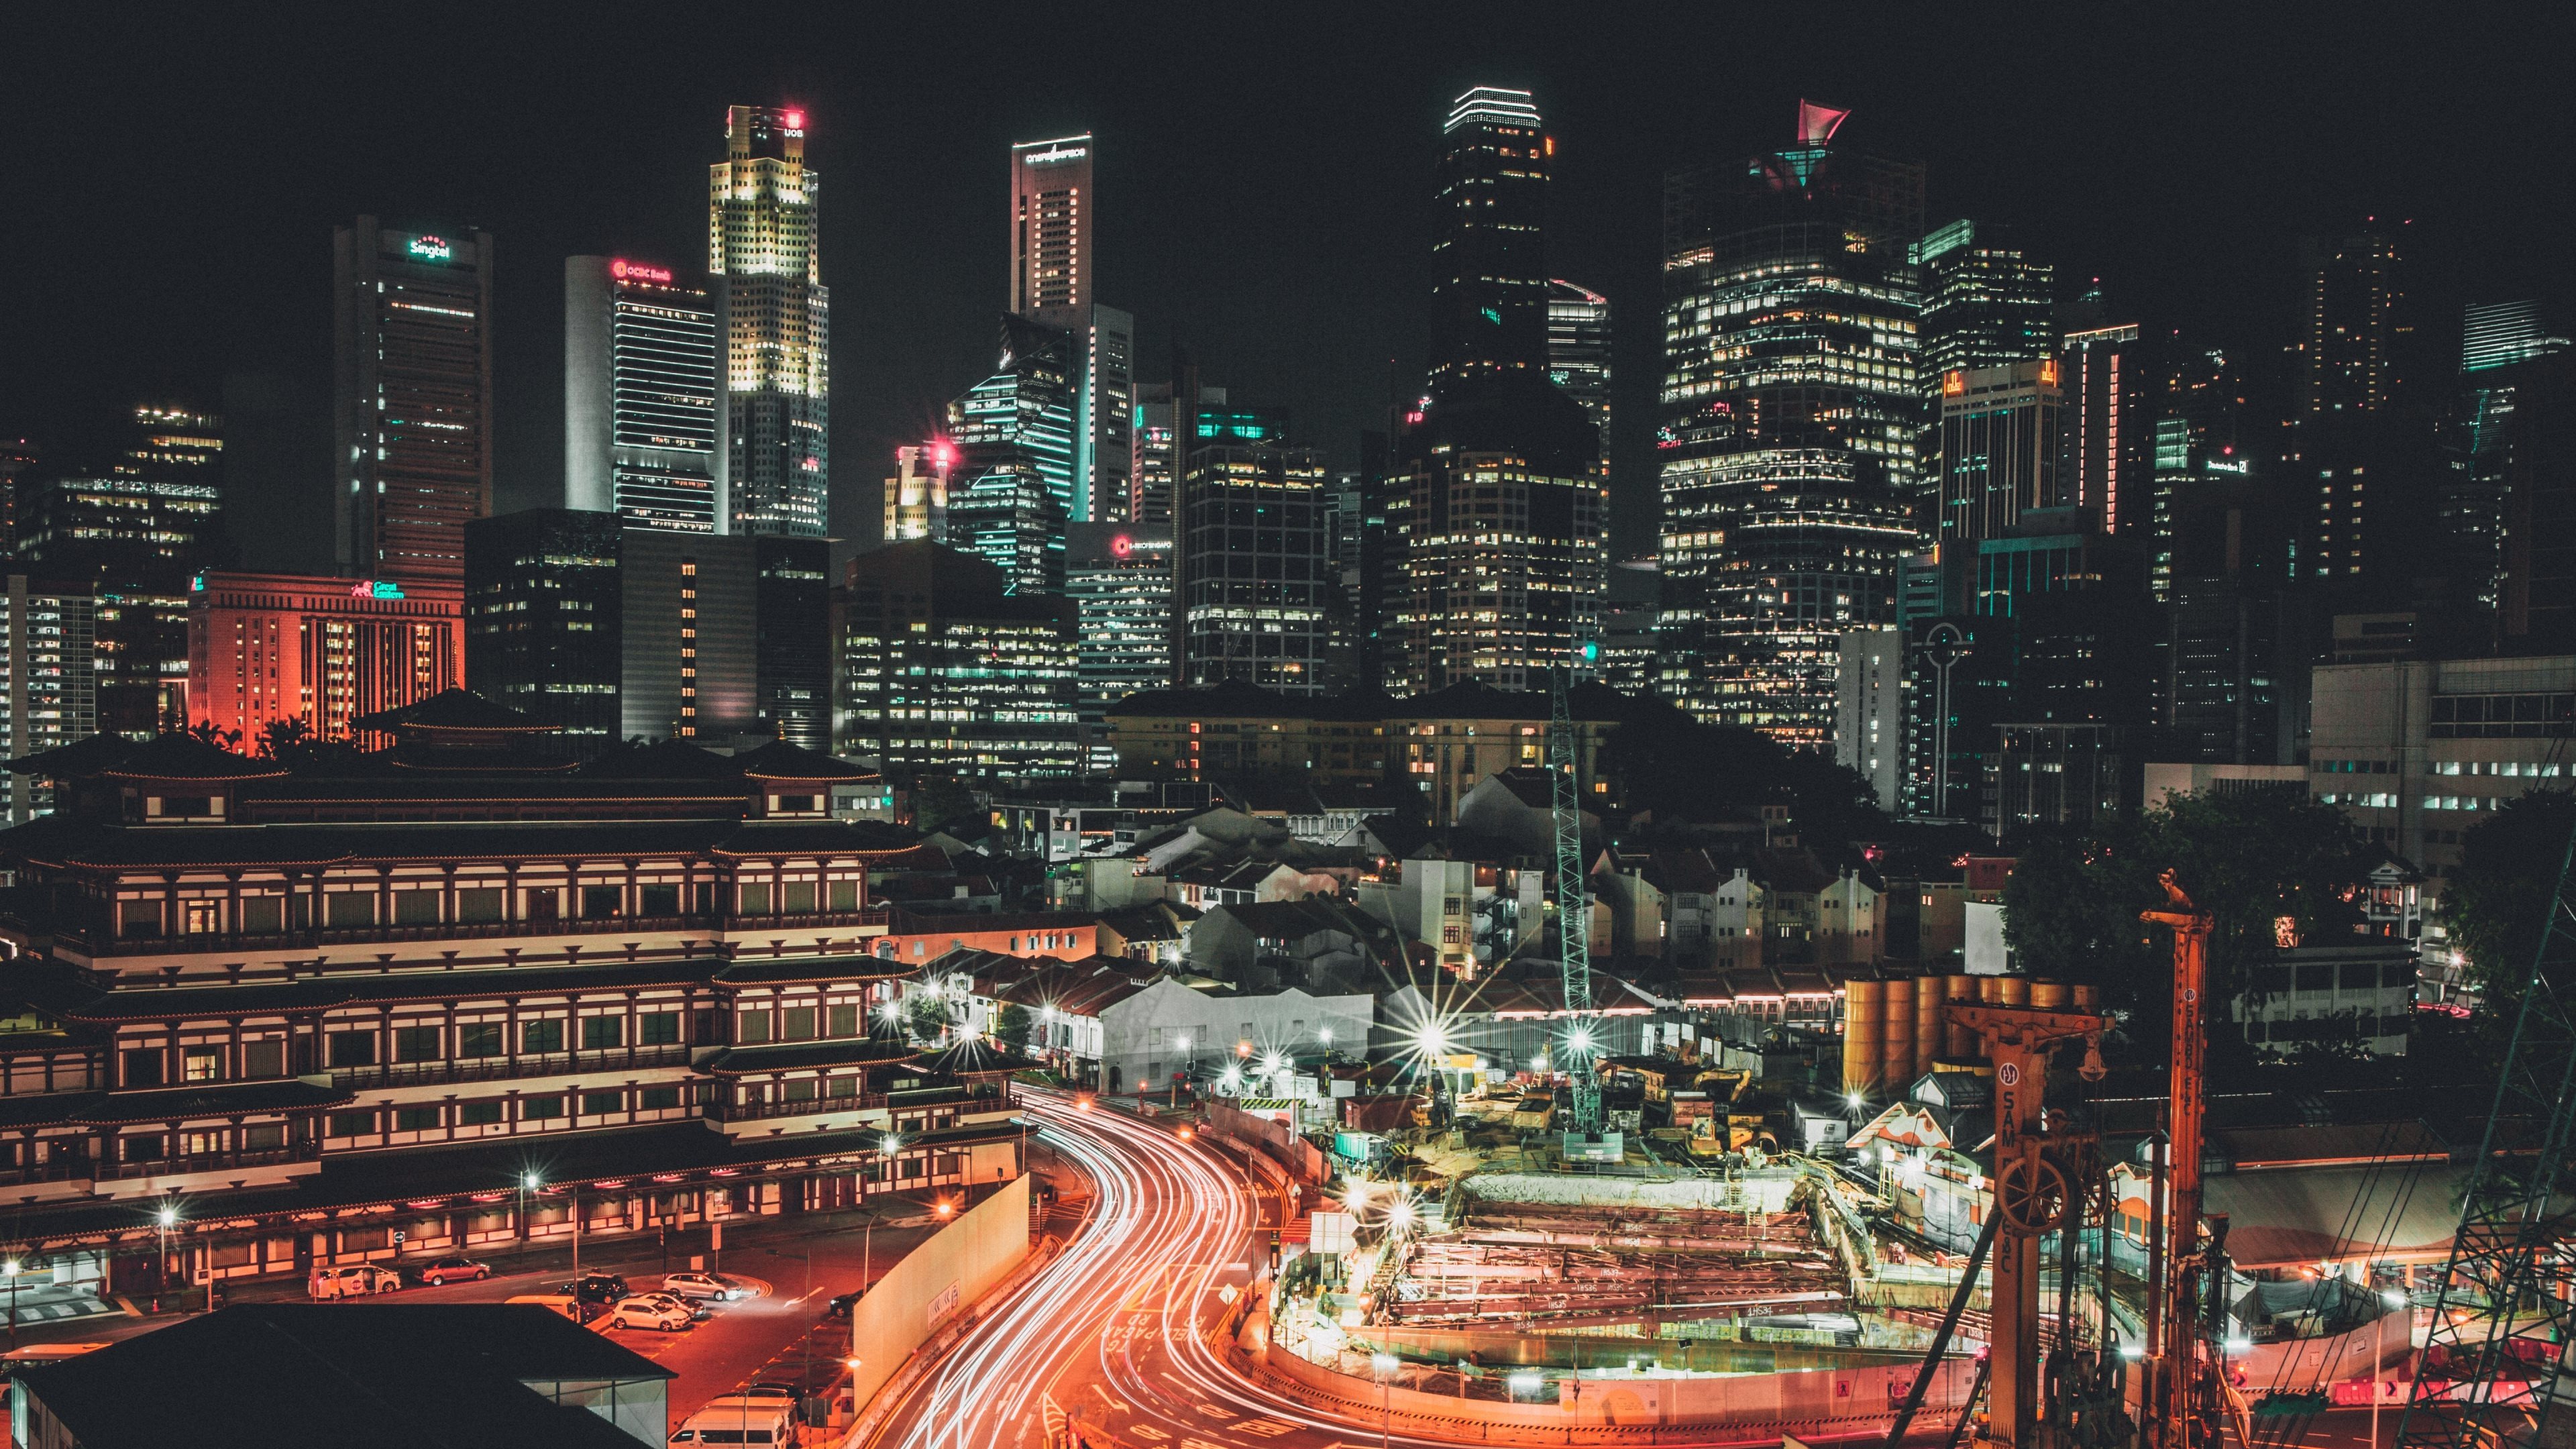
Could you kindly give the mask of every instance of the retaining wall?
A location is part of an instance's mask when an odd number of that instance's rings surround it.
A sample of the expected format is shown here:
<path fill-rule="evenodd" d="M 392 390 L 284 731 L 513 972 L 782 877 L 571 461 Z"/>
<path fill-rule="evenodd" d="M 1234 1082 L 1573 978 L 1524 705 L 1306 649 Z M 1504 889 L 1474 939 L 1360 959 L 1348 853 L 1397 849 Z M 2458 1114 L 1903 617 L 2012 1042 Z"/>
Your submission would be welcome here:
<path fill-rule="evenodd" d="M 1030 1246 L 1030 1179 L 1025 1175 L 1012 1180 L 948 1226 L 915 1247 L 858 1301 L 852 1312 L 853 1402 L 866 1405 L 921 1344 L 958 1312 L 976 1303 L 1027 1256 Z"/>

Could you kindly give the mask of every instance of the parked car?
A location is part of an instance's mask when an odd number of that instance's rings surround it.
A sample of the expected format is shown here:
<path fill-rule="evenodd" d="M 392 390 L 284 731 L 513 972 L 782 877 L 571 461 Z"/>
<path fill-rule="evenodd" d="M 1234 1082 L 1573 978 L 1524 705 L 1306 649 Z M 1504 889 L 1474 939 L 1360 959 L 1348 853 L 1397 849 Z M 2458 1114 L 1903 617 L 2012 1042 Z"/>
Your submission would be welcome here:
<path fill-rule="evenodd" d="M 609 1326 L 618 1329 L 641 1327 L 667 1332 L 677 1332 L 691 1327 L 694 1321 L 690 1310 L 679 1302 L 664 1295 L 626 1297 L 616 1302 L 608 1313 Z"/>
<path fill-rule="evenodd" d="M 687 1299 L 659 1289 L 636 1293 L 633 1297 L 665 1302 L 675 1305 L 692 1316 L 692 1321 L 706 1321 L 714 1317 L 713 1310 L 702 1301 Z"/>
<path fill-rule="evenodd" d="M 596 1307 L 568 1294 L 534 1294 L 514 1296 L 505 1301 L 510 1304 L 530 1304 L 544 1307 L 576 1324 L 587 1323 L 598 1311 Z"/>
<path fill-rule="evenodd" d="M 609 1304 L 630 1296 L 629 1284 L 621 1276 L 607 1273 L 592 1273 L 562 1285 L 560 1291 L 592 1303 Z"/>
<path fill-rule="evenodd" d="M 750 1295 L 743 1286 L 716 1274 L 695 1272 L 679 1272 L 664 1275 L 662 1285 L 664 1290 L 683 1297 L 727 1301 Z"/>
<path fill-rule="evenodd" d="M 827 1303 L 827 1316 L 833 1318 L 846 1318 L 850 1316 L 856 1304 L 864 1295 L 865 1289 L 857 1289 L 834 1296 Z"/>
<path fill-rule="evenodd" d="M 793 1417 L 786 1404 L 773 1399 L 753 1399 L 730 1394 L 711 1401 L 686 1420 L 670 1437 L 669 1444 L 692 1446 L 707 1444 L 761 1446 L 794 1444 L 796 1433 Z"/>
<path fill-rule="evenodd" d="M 308 1293 L 313 1300 L 324 1301 L 394 1292 L 403 1286 L 400 1275 L 393 1270 L 371 1264 L 316 1268 L 308 1279 Z"/>
<path fill-rule="evenodd" d="M 418 1270 L 418 1278 L 429 1286 L 441 1286 L 450 1282 L 477 1281 L 489 1278 L 493 1271 L 490 1265 L 466 1257 L 453 1255 L 437 1259 Z"/>

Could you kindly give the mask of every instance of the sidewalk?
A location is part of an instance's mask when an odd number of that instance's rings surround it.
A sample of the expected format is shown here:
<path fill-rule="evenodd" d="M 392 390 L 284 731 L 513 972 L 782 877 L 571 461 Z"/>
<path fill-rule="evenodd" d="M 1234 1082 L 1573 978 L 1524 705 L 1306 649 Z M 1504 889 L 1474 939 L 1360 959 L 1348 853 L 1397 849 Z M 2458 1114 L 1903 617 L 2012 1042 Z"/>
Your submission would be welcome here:
<path fill-rule="evenodd" d="M 727 1220 L 724 1249 L 711 1253 L 705 1224 L 673 1231 L 666 1247 L 658 1234 L 620 1234 L 582 1240 L 582 1271 L 614 1271 L 633 1279 L 689 1269 L 691 1257 L 707 1257 L 710 1269 L 743 1271 L 757 1263 L 768 1278 L 766 1248 L 811 1236 L 861 1233 L 872 1217 L 879 1232 L 935 1223 L 929 1204 L 894 1195 L 861 1207 L 824 1212 Z M 36 1289 L 21 1289 L 19 1322 L 21 1342 L 77 1341 L 128 1336 L 206 1309 L 207 1289 L 191 1286 L 164 1292 L 161 1314 L 150 1313 L 150 1295 L 130 1296 L 136 1312 L 130 1317 L 116 1301 L 101 1302 L 82 1293 L 79 1300 L 94 1305 L 85 1312 L 69 1301 L 49 1304 L 43 1317 L 34 1312 Z M 526 1276 L 557 1282 L 572 1277 L 572 1247 L 568 1240 L 494 1252 L 472 1251 L 465 1255 L 492 1265 L 495 1280 Z M 307 1284 L 299 1277 L 228 1280 L 219 1286 L 224 1304 L 307 1301 Z M 441 1253 L 389 1265 L 412 1269 Z"/>

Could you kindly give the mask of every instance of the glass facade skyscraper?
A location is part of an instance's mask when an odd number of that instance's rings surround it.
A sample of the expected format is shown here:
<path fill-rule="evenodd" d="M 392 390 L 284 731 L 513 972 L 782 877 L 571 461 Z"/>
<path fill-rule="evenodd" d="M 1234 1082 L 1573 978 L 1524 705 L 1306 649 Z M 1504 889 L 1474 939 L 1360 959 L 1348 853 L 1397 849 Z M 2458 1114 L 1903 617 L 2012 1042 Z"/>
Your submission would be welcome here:
<path fill-rule="evenodd" d="M 711 167 L 710 260 L 724 337 L 724 473 L 731 531 L 820 537 L 828 524 L 829 297 L 819 272 L 818 177 L 803 163 L 807 116 L 800 110 L 734 105 L 727 111 L 727 159 Z"/>
<path fill-rule="evenodd" d="M 334 399 L 338 563 L 346 575 L 419 583 L 462 584 L 464 524 L 490 513 L 493 483 L 492 238 L 483 232 L 409 232 L 384 228 L 370 215 L 335 231 L 335 354 Z"/>
<path fill-rule="evenodd" d="M 720 377 L 716 310 L 705 289 L 679 282 L 669 268 L 618 258 L 576 255 L 565 262 L 565 495 L 568 508 L 616 513 L 633 526 L 701 533 L 729 532 L 718 452 Z"/>
<path fill-rule="evenodd" d="M 1087 134 L 1013 145 L 1011 161 L 1012 178 L 1010 312 L 1069 332 L 1070 441 L 1069 486 L 1059 497 L 1068 521 L 1117 520 L 1131 517 L 1131 428 L 1134 403 L 1134 319 L 1130 314 L 1097 302 L 1093 259 L 1096 203 L 1092 177 L 1097 142 Z"/>
<path fill-rule="evenodd" d="M 1012 592 L 1060 593 L 1064 578 L 1064 530 L 1072 516 L 1075 337 L 1066 331 L 1014 314 L 1003 317 L 997 370 L 950 404 L 947 443 L 957 450 L 947 495 L 947 537 L 956 546 L 981 555 L 1003 571 Z"/>
<path fill-rule="evenodd" d="M 1834 729 L 1841 633 L 1892 620 L 1898 562 L 1916 540 L 1915 508 L 1925 489 L 1919 451 L 1927 417 L 1919 360 L 1920 292 L 1908 247 L 1921 235 L 1923 169 L 1831 144 L 1839 114 L 1804 107 L 1796 143 L 1743 161 L 1677 172 L 1666 187 L 1666 369 L 1659 437 L 1663 505 L 1661 559 L 1668 594 L 1662 692 L 1703 719 L 1759 728 L 1790 744 L 1824 745 Z"/>
<path fill-rule="evenodd" d="M 1079 708 L 1083 728 L 1086 768 L 1098 771 L 1115 765 L 1105 732 L 1105 709 L 1131 694 L 1170 685 L 1173 673 L 1174 549 L 1170 530 L 1115 522 L 1076 523 L 1069 529 L 1066 590 L 1076 606 Z"/>
<path fill-rule="evenodd" d="M 1955 370 L 1942 375 L 1936 457 L 1940 471 L 1936 536 L 1941 545 L 2002 537 L 2028 510 L 2061 507 L 2064 434 L 2060 363 L 2054 358 L 2015 365 Z"/>

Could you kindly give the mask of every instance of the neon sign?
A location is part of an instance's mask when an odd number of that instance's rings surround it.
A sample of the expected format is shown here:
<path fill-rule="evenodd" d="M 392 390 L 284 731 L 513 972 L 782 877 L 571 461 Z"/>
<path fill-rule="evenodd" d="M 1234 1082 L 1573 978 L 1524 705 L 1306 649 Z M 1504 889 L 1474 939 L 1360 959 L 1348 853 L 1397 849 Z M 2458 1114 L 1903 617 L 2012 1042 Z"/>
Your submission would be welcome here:
<path fill-rule="evenodd" d="M 1112 539 L 1112 550 L 1115 555 L 1121 558 L 1126 558 L 1133 552 L 1134 543 L 1131 537 L 1122 534 Z"/>
<path fill-rule="evenodd" d="M 1030 165 L 1052 164 L 1083 158 L 1087 153 L 1087 147 L 1070 147 L 1056 146 L 1047 151 L 1029 154 L 1023 158 Z"/>
<path fill-rule="evenodd" d="M 349 591 L 349 597 L 365 599 L 400 600 L 406 597 L 400 585 L 392 581 L 376 580 L 372 581 L 363 580 L 355 582 Z"/>
<path fill-rule="evenodd" d="M 452 248 L 448 242 L 438 236 L 424 235 L 411 238 L 407 246 L 408 254 L 418 259 L 443 263 L 452 260 Z"/>
<path fill-rule="evenodd" d="M 669 284 L 672 280 L 672 274 L 670 270 L 617 259 L 612 261 L 610 270 L 613 277 L 623 280 L 662 284 Z"/>

